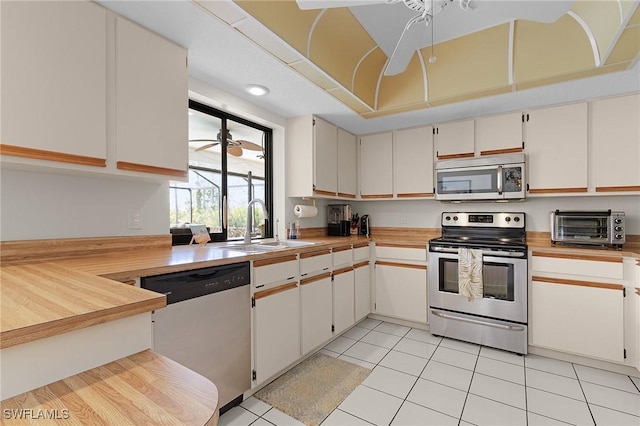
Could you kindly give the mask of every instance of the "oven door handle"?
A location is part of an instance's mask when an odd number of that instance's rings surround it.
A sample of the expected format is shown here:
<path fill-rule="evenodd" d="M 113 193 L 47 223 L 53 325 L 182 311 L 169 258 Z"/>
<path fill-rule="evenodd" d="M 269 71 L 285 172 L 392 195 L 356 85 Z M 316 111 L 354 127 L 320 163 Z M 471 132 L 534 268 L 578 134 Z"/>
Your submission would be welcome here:
<path fill-rule="evenodd" d="M 521 252 L 496 251 L 483 251 L 483 256 L 504 257 L 522 258 L 526 256 L 526 254 Z M 459 252 L 458 248 L 434 247 L 432 247 L 431 250 L 437 252 L 447 253 L 458 254 Z"/>
<path fill-rule="evenodd" d="M 455 320 L 481 325 L 513 331 L 522 331 L 525 329 L 524 326 L 518 326 L 498 324 L 480 320 L 466 318 L 460 317 L 453 315 L 449 315 L 440 311 L 432 310 L 431 311 L 432 314 L 442 318 Z"/>

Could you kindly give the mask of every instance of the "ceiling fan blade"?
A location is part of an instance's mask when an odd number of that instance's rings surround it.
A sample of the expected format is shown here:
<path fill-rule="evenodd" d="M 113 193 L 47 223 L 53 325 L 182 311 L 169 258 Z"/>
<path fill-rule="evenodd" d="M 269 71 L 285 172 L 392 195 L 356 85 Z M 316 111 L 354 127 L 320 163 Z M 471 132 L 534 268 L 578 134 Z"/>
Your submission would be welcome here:
<path fill-rule="evenodd" d="M 234 142 L 237 142 L 239 147 L 243 148 L 244 149 L 255 151 L 262 151 L 262 147 L 261 146 L 249 141 L 245 140 L 237 140 Z"/>
<path fill-rule="evenodd" d="M 425 20 L 420 16 L 416 16 L 407 23 L 400 37 L 385 69 L 384 76 L 391 76 L 399 74 L 405 71 L 410 61 L 417 49 L 421 48 L 427 44 L 428 33 L 424 24 Z"/>
<path fill-rule="evenodd" d="M 385 0 L 296 0 L 298 7 L 302 10 L 324 9 L 331 8 L 348 7 L 366 5 L 386 3 L 389 1 Z"/>
<path fill-rule="evenodd" d="M 545 23 L 550 23 L 554 22 L 568 12 L 571 8 L 573 1 L 569 0 L 514 0 L 508 1 L 486 0 L 470 0 L 469 9 L 474 9 L 481 13 L 485 13 L 512 19 L 521 19 Z"/>
<path fill-rule="evenodd" d="M 196 152 L 200 151 L 205 150 L 214 146 L 218 145 L 218 143 L 211 143 L 202 146 L 195 149 L 194 152 Z"/>
<path fill-rule="evenodd" d="M 238 157 L 242 156 L 243 152 L 242 148 L 241 148 L 238 146 L 230 146 L 227 148 L 227 152 L 231 155 Z"/>

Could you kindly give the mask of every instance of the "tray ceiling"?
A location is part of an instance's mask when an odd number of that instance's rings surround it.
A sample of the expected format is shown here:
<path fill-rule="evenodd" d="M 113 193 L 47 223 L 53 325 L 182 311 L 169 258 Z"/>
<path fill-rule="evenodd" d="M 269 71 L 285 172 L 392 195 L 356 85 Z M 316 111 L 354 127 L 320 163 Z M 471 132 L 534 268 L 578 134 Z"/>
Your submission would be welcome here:
<path fill-rule="evenodd" d="M 295 1 L 237 0 L 233 3 L 220 1 L 197 1 L 203 6 L 289 67 L 366 119 L 379 117 L 558 83 L 633 68 L 640 56 L 640 9 L 637 1 L 579 0 L 572 2 L 570 10 L 554 23 L 543 23 L 521 20 L 510 20 L 482 12 L 482 1 L 475 10 L 467 13 L 452 3 L 433 19 L 433 51 L 438 60 L 430 64 L 431 46 L 431 28 L 425 30 L 424 47 L 416 51 L 405 71 L 395 76 L 383 76 L 388 58 L 386 54 L 395 43 L 407 20 L 415 14 L 401 3 L 312 10 L 301 10 Z M 548 2 L 538 1 L 542 8 Z"/>

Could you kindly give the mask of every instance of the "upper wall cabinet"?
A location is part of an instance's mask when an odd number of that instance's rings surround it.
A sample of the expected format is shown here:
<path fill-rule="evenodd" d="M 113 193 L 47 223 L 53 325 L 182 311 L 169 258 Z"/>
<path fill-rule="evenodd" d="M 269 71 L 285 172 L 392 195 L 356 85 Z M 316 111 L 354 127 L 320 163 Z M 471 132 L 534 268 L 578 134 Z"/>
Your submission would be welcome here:
<path fill-rule="evenodd" d="M 392 132 L 386 132 L 384 133 L 362 136 L 360 138 L 360 195 L 362 199 L 381 198 L 393 198 L 393 155 Z"/>
<path fill-rule="evenodd" d="M 596 192 L 627 191 L 640 191 L 640 95 L 634 95 L 594 101 L 592 105 L 592 123 L 593 169 L 591 174 Z"/>
<path fill-rule="evenodd" d="M 396 131 L 393 135 L 394 188 L 396 197 L 401 198 L 424 197 L 433 196 L 433 126 L 423 127 Z"/>
<path fill-rule="evenodd" d="M 317 196 L 351 198 L 355 198 L 356 188 L 356 137 L 317 117 L 309 116 L 295 117 L 288 120 L 286 131 L 288 186 L 287 192 L 289 197 L 308 197 Z"/>
<path fill-rule="evenodd" d="M 474 142 L 475 138 L 474 129 L 474 120 L 462 121 L 442 124 L 437 126 L 435 131 L 436 149 L 436 154 L 438 159 L 474 157 Z"/>
<path fill-rule="evenodd" d="M 186 50 L 121 17 L 116 19 L 116 114 L 117 168 L 121 169 L 181 176 L 186 176 L 188 161 L 187 141 L 188 137 L 188 93 L 187 54 Z"/>
<path fill-rule="evenodd" d="M 508 153 L 522 152 L 524 148 L 523 133 L 523 115 L 520 113 L 510 113 L 510 114 L 486 117 L 477 119 L 475 123 L 476 129 L 476 147 L 480 155 L 488 155 Z"/>
<path fill-rule="evenodd" d="M 107 15 L 105 9 L 90 2 L 25 2 L 0 2 L 2 35 L 1 56 L 1 87 L 2 99 L 1 132 L 2 154 L 7 155 L 102 167 L 106 167 L 107 47 Z"/>
<path fill-rule="evenodd" d="M 563 106 L 533 110 L 526 114 L 525 129 L 526 150 L 528 155 L 528 180 L 530 193 L 562 193 L 587 192 L 587 103 L 580 103 Z"/>

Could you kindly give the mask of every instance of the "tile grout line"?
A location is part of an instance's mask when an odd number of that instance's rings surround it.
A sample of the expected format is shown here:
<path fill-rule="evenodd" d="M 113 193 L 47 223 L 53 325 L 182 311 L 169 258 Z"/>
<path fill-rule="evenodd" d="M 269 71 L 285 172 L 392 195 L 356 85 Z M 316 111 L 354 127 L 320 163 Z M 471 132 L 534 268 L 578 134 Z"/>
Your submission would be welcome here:
<path fill-rule="evenodd" d="M 585 399 L 586 404 L 590 415 L 595 426 L 596 425 L 597 426 L 597 424 L 595 420 L 595 418 L 591 409 L 591 406 L 585 393 L 579 376 L 576 370 L 575 365 L 574 363 L 570 363 L 578 380 L 578 383 Z"/>

